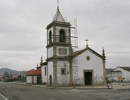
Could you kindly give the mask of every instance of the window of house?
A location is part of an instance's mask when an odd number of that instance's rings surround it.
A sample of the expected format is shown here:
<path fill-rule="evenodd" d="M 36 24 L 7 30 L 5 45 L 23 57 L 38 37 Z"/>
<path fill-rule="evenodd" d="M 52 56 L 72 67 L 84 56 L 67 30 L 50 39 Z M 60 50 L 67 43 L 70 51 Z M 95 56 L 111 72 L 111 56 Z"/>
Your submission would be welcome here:
<path fill-rule="evenodd" d="M 65 48 L 59 48 L 59 54 L 66 55 L 67 53 L 67 49 Z"/>
<path fill-rule="evenodd" d="M 86 58 L 88 62 L 90 60 L 90 56 L 88 56 Z"/>
<path fill-rule="evenodd" d="M 60 30 L 59 37 L 59 42 L 65 42 L 66 39 L 65 32 L 62 28 L 62 30 Z"/>
<path fill-rule="evenodd" d="M 66 75 L 66 69 L 65 68 L 61 68 L 61 75 Z"/>
<path fill-rule="evenodd" d="M 50 30 L 49 35 L 49 44 L 52 43 L 52 32 Z"/>
<path fill-rule="evenodd" d="M 45 77 L 46 75 L 46 71 L 47 73 L 46 69 L 47 70 L 45 66 Z"/>

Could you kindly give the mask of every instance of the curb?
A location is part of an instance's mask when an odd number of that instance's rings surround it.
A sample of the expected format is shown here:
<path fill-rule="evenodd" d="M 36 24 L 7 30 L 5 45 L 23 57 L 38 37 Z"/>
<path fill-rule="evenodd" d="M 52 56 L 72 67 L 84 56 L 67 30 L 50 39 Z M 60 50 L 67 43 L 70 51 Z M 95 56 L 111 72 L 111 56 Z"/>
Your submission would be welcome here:
<path fill-rule="evenodd" d="M 84 90 L 85 89 L 86 90 L 86 89 L 108 89 L 107 86 L 97 87 L 95 86 L 95 87 L 89 87 L 89 86 L 88 87 L 87 86 L 86 87 L 56 87 L 56 88 L 53 88 L 53 87 L 48 87 L 46 85 L 32 85 L 32 84 L 26 84 L 26 83 L 18 83 L 17 82 L 13 84 L 17 84 L 17 85 L 32 86 L 32 87 L 37 87 L 37 88 L 46 88 L 46 89 L 80 89 L 80 90 Z M 130 87 L 125 87 L 126 85 L 125 86 L 115 85 L 114 88 L 112 90 L 120 90 L 120 89 L 130 89 Z M 111 89 L 110 90 L 111 90 Z"/>

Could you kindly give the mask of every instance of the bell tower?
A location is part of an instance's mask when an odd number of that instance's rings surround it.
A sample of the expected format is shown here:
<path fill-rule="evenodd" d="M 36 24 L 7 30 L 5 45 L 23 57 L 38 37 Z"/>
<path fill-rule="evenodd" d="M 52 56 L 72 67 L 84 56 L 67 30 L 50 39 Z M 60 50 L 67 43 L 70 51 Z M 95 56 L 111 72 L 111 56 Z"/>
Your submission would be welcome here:
<path fill-rule="evenodd" d="M 47 59 L 48 65 L 47 63 L 48 73 L 48 85 L 51 86 L 55 87 L 62 84 L 66 85 L 69 84 L 70 80 L 70 56 L 72 51 L 71 42 L 71 36 L 70 23 L 65 21 L 59 9 L 59 5 L 57 8 L 57 11 L 52 22 L 48 25 L 47 26 L 47 47 Z"/>

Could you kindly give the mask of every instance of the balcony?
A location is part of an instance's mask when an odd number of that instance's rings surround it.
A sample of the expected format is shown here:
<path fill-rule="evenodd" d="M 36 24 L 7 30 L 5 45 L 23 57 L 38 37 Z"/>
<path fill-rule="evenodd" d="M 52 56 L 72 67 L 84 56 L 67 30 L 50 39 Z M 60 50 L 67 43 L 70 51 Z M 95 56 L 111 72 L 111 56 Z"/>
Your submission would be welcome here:
<path fill-rule="evenodd" d="M 58 35 L 53 36 L 52 38 L 47 40 L 47 44 L 48 46 L 51 45 L 55 44 L 64 45 L 62 44 L 66 45 L 70 45 L 71 43 L 70 37 L 69 36 L 65 36 L 67 37 L 61 39 Z"/>

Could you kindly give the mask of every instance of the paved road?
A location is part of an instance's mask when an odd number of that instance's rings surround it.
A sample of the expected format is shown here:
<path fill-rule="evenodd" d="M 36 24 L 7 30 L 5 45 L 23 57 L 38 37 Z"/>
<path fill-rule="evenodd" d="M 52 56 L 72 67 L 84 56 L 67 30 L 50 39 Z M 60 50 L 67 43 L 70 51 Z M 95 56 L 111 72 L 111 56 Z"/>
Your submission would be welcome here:
<path fill-rule="evenodd" d="M 10 100 L 130 100 L 130 89 L 113 90 L 111 89 L 54 89 L 40 88 L 28 86 L 12 84 L 10 83 L 4 83 L 0 82 L 0 93 L 7 97 Z"/>
<path fill-rule="evenodd" d="M 6 97 L 1 94 L 0 95 L 0 100 L 8 100 Z"/>

